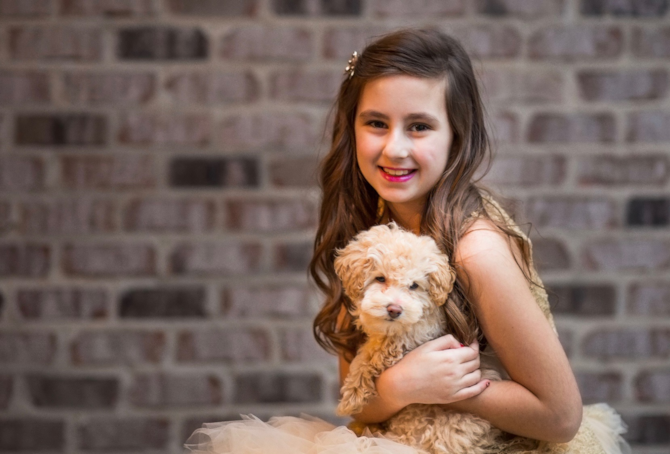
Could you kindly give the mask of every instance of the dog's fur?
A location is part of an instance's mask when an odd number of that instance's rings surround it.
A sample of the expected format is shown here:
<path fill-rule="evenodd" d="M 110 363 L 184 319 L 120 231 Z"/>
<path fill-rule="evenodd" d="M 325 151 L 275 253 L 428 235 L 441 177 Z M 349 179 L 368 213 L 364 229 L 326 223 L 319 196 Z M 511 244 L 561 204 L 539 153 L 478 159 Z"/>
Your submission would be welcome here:
<path fill-rule="evenodd" d="M 384 370 L 398 362 L 405 354 L 423 343 L 446 334 L 446 316 L 441 306 L 446 302 L 456 276 L 447 258 L 430 237 L 415 235 L 400 228 L 394 223 L 374 227 L 357 235 L 344 249 L 339 250 L 335 263 L 335 271 L 342 281 L 344 290 L 354 305 L 352 313 L 356 324 L 367 336 L 367 340 L 359 349 L 341 390 L 342 397 L 336 412 L 341 416 L 356 414 L 361 411 L 370 398 L 376 395 L 375 380 Z M 411 404 L 383 424 L 385 436 L 429 453 L 470 454 L 484 453 L 501 432 L 485 420 L 473 415 L 449 411 L 438 405 Z M 499 372 L 481 366 L 482 376 L 494 380 L 500 380 Z M 393 304 L 392 313 L 386 309 Z M 397 315 L 399 305 L 402 314 Z"/>

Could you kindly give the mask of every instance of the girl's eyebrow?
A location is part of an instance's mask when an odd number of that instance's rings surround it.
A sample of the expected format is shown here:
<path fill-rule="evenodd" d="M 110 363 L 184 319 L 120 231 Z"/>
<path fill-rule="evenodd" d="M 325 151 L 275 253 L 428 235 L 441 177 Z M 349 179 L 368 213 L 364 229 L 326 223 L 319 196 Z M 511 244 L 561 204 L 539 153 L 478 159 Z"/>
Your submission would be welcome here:
<path fill-rule="evenodd" d="M 424 121 L 437 123 L 438 119 L 432 115 L 423 112 L 419 113 L 411 113 L 404 118 L 409 121 L 415 121 L 419 120 Z M 372 110 L 368 110 L 361 112 L 358 116 L 362 118 L 379 118 L 384 120 L 388 120 L 390 118 L 388 116 L 380 112 Z"/>

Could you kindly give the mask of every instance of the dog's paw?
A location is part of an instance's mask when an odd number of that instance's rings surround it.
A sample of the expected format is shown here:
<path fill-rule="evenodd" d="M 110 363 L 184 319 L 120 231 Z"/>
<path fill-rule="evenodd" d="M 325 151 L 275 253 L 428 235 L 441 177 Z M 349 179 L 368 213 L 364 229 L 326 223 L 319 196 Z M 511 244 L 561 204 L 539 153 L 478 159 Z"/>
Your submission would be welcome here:
<path fill-rule="evenodd" d="M 346 416 L 355 414 L 361 412 L 363 408 L 367 403 L 369 399 L 373 396 L 373 393 L 366 389 L 360 388 L 349 388 L 345 390 L 344 389 L 342 398 L 336 410 L 336 414 L 339 416 Z"/>

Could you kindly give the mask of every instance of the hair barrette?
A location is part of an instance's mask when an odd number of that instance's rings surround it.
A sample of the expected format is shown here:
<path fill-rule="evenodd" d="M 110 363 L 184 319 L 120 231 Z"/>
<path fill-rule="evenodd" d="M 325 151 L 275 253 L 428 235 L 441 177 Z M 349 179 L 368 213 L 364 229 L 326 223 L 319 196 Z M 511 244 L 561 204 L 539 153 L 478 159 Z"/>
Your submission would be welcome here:
<path fill-rule="evenodd" d="M 358 60 L 358 55 L 357 51 L 354 51 L 352 55 L 351 59 L 348 60 L 348 64 L 345 69 L 344 74 L 349 74 L 349 78 L 353 77 L 356 64 Z"/>

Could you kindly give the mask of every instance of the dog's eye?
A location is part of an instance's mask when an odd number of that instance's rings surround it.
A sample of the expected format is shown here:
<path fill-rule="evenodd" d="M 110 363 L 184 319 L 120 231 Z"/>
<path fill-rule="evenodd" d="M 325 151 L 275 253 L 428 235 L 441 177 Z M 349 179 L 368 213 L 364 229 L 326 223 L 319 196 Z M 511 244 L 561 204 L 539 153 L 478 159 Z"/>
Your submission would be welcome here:
<path fill-rule="evenodd" d="M 414 290 L 418 288 L 420 286 L 415 282 L 414 282 L 409 286 L 410 290 Z"/>
<path fill-rule="evenodd" d="M 384 283 L 385 281 L 385 277 L 381 276 L 379 276 L 375 278 L 378 282 Z"/>

